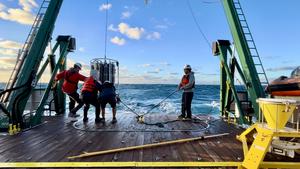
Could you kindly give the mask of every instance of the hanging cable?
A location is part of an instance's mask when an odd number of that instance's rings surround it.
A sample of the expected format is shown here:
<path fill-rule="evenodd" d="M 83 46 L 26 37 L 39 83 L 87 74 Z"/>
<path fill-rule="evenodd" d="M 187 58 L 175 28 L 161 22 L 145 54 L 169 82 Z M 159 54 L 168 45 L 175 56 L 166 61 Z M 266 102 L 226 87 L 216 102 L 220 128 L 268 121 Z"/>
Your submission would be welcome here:
<path fill-rule="evenodd" d="M 104 57 L 106 61 L 107 49 L 107 37 L 108 27 L 107 29 L 108 25 L 108 9 L 104 10 L 106 11 L 105 14 L 105 38 L 104 53 Z M 107 0 L 106 1 L 106 6 L 110 5 L 109 4 L 109 1 Z"/>
<path fill-rule="evenodd" d="M 212 47 L 209 40 L 208 39 L 201 28 L 200 24 L 199 23 L 196 18 L 195 14 L 193 10 L 189 0 L 187 0 L 187 5 L 190 12 L 197 27 L 202 36 L 205 40 L 210 49 L 212 49 Z"/>

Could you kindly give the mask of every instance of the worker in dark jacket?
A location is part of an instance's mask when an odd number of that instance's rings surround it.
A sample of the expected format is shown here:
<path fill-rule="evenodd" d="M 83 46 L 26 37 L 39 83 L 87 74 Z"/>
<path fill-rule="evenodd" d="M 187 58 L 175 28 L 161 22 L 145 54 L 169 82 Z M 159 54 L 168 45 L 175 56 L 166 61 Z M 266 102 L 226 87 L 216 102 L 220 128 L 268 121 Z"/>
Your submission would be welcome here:
<path fill-rule="evenodd" d="M 90 107 L 90 104 L 94 106 L 95 106 L 95 122 L 97 123 L 101 121 L 100 116 L 100 105 L 97 98 L 98 94 L 98 91 L 101 91 L 101 84 L 94 79 L 93 76 L 91 76 L 87 78 L 84 83 L 81 92 L 81 97 L 84 104 L 85 104 L 84 109 L 84 115 L 83 122 L 87 122 L 88 120 L 88 111 Z"/>
<path fill-rule="evenodd" d="M 105 112 L 106 104 L 109 103 L 112 109 L 112 114 L 113 116 L 112 123 L 116 123 L 117 122 L 116 115 L 116 104 L 119 99 L 119 98 L 116 94 L 116 90 L 113 84 L 108 81 L 105 81 L 103 85 L 102 84 L 102 89 L 100 94 L 99 97 L 100 102 L 101 106 L 102 116 L 103 120 L 105 120 Z"/>
<path fill-rule="evenodd" d="M 178 86 L 178 90 L 183 90 L 182 99 L 182 104 L 181 115 L 177 117 L 180 119 L 182 119 L 191 120 L 192 118 L 191 105 L 194 93 L 195 83 L 194 71 L 193 73 L 190 65 L 186 65 L 184 68 L 184 74 L 180 83 Z"/>
<path fill-rule="evenodd" d="M 69 101 L 69 116 L 71 119 L 71 121 L 75 121 L 77 119 L 74 119 L 80 115 L 76 115 L 76 113 L 83 105 L 83 103 L 79 97 L 79 95 L 77 92 L 78 87 L 78 83 L 79 81 L 83 81 L 87 78 L 79 73 L 80 69 L 81 71 L 82 66 L 80 63 L 76 63 L 73 67 L 68 70 L 58 73 L 55 78 L 55 81 L 60 81 L 58 80 L 64 79 L 63 85 L 61 90 L 69 96 L 70 103 Z M 77 103 L 77 105 L 75 108 L 75 104 Z"/>

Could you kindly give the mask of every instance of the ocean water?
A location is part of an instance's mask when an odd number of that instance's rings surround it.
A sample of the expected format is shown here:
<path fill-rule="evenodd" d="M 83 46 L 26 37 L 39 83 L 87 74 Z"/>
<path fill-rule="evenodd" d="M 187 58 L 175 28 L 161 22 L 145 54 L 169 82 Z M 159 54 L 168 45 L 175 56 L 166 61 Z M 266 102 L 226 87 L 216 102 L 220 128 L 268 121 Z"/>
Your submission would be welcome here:
<path fill-rule="evenodd" d="M 123 103 L 127 105 L 137 113 L 140 114 L 146 113 L 148 111 L 154 106 L 159 103 L 169 95 L 177 89 L 177 85 L 153 84 L 120 84 L 118 92 Z M 192 113 L 195 114 L 219 116 L 219 85 L 196 85 L 195 90 L 194 97 L 192 103 Z M 150 113 L 173 114 L 179 115 L 181 111 L 181 98 L 182 92 L 180 91 L 175 93 L 150 112 Z M 124 105 L 120 104 L 118 106 L 118 112 L 131 112 Z M 40 84 L 36 87 L 41 88 L 46 87 L 46 84 Z M 0 88 L 4 88 L 5 84 L 0 84 Z M 92 105 L 90 111 L 93 111 L 93 106 Z"/>
<path fill-rule="evenodd" d="M 125 84 L 119 86 L 119 93 L 122 101 L 125 103 L 136 112 L 140 114 L 148 111 L 154 106 L 159 103 L 169 95 L 175 91 L 178 85 L 162 85 L 158 84 L 138 85 L 129 85 Z M 219 85 L 196 85 L 194 96 L 192 103 L 192 110 L 193 114 L 201 114 L 217 116 L 219 113 Z M 181 109 L 181 98 L 182 92 L 180 91 L 172 95 L 156 108 L 151 111 L 151 113 L 176 114 L 180 115 Z M 119 109 L 122 111 L 130 111 L 124 106 L 120 104 Z"/>

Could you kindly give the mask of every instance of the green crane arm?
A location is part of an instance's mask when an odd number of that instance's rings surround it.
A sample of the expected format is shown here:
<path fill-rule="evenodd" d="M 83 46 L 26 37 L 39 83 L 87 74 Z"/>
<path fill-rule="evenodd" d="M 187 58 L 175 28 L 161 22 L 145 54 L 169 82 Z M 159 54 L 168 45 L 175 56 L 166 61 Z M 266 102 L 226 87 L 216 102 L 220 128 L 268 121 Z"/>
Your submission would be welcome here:
<path fill-rule="evenodd" d="M 261 97 L 265 97 L 265 94 L 261 84 L 259 76 L 254 63 L 249 45 L 247 42 L 247 39 L 244 31 L 243 30 L 244 25 L 242 25 L 240 21 L 239 14 L 237 11 L 238 10 L 235 5 L 238 1 L 234 0 L 222 0 L 222 2 L 226 15 L 229 25 L 234 42 L 239 58 L 243 72 L 246 82 L 246 86 L 250 96 L 255 112 L 258 113 L 259 109 L 257 102 L 256 104 L 256 99 Z"/>
<path fill-rule="evenodd" d="M 55 22 L 62 4 L 63 0 L 52 0 L 46 2 L 49 3 L 40 25 L 37 31 L 37 33 L 32 43 L 32 45 L 20 70 L 19 76 L 16 81 L 15 86 L 20 86 L 29 82 L 32 81 L 32 84 L 25 88 L 18 90 L 13 91 L 9 100 L 8 106 L 7 107 L 8 111 L 12 113 L 13 119 L 18 119 L 13 123 L 20 123 L 22 119 L 22 115 L 29 97 L 35 85 L 36 81 L 35 82 L 37 72 L 39 68 L 41 62 L 43 58 L 44 52 L 51 38 L 54 27 Z"/>

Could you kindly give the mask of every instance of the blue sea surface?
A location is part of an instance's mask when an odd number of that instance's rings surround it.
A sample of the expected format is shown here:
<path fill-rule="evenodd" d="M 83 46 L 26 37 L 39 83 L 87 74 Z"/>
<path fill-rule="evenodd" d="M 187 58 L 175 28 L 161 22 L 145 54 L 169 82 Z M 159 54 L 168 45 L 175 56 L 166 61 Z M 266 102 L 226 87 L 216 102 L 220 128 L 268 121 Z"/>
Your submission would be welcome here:
<path fill-rule="evenodd" d="M 142 85 L 130 84 L 124 84 L 119 86 L 119 93 L 122 100 L 124 102 L 130 107 L 140 114 L 146 112 L 176 90 L 177 85 L 172 85 L 148 84 Z M 194 96 L 192 104 L 192 110 L 193 114 L 200 114 L 219 115 L 219 85 L 196 85 Z M 181 99 L 182 91 L 179 91 L 167 99 L 161 104 L 156 108 L 151 111 L 151 113 L 179 114 L 180 114 L 181 110 Z M 124 106 L 120 105 L 120 110 L 129 111 Z"/>
<path fill-rule="evenodd" d="M 140 114 L 146 113 L 148 111 L 154 106 L 159 103 L 168 96 L 176 90 L 177 85 L 156 84 L 120 84 L 118 90 L 121 100 L 137 113 Z M 210 115 L 216 116 L 219 115 L 219 85 L 196 85 L 195 90 L 194 97 L 192 103 L 192 110 L 193 114 Z M 181 112 L 181 100 L 182 90 L 174 94 L 167 99 L 154 109 L 150 113 L 170 114 L 174 114 L 179 115 Z M 118 110 L 120 113 L 125 112 L 129 112 L 128 108 L 121 104 L 118 105 Z M 38 84 L 36 88 L 42 88 L 46 87 L 46 84 Z M 4 88 L 5 84 L 0 84 L 0 88 Z M 93 111 L 93 105 L 90 111 Z"/>

